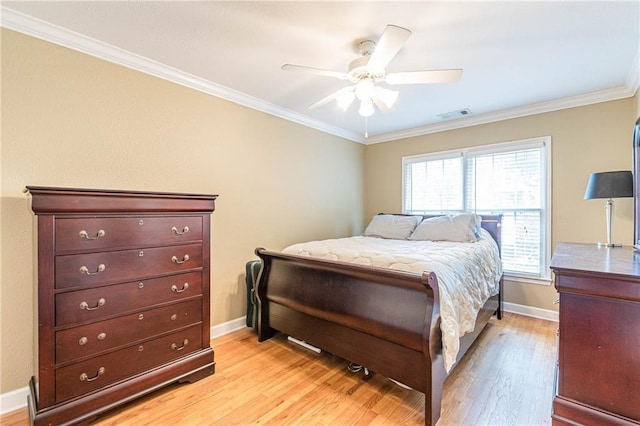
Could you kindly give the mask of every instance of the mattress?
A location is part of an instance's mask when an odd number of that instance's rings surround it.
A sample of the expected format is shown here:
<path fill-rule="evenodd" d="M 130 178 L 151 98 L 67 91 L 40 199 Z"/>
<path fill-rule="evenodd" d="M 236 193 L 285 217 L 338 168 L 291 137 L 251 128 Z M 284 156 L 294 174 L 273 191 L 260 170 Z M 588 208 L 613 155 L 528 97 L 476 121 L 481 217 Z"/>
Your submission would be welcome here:
<path fill-rule="evenodd" d="M 497 244 L 485 229 L 481 229 L 479 240 L 471 243 L 400 240 L 361 236 L 325 240 L 294 244 L 284 249 L 283 253 L 365 265 L 420 274 L 426 271 L 434 272 L 438 279 L 440 295 L 440 308 L 444 363 L 447 373 L 453 367 L 459 350 L 460 337 L 474 330 L 477 314 L 487 300 L 499 292 L 499 284 L 502 274 L 502 265 Z"/>

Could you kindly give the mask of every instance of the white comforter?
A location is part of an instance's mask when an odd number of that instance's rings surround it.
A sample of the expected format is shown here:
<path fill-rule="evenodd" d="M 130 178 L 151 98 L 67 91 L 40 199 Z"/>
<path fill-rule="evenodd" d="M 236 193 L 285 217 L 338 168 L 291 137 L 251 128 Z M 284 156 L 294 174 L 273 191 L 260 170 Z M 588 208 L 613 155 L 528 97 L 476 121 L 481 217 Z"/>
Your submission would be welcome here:
<path fill-rule="evenodd" d="M 478 242 L 471 243 L 395 240 L 360 236 L 295 244 L 284 249 L 285 253 L 361 264 L 403 271 L 419 273 L 426 271 L 434 272 L 438 278 L 440 294 L 441 324 L 445 368 L 448 373 L 455 362 L 459 349 L 459 339 L 466 333 L 473 331 L 477 314 L 488 298 L 498 293 L 502 267 L 496 243 L 485 230 L 481 230 L 481 236 Z"/>

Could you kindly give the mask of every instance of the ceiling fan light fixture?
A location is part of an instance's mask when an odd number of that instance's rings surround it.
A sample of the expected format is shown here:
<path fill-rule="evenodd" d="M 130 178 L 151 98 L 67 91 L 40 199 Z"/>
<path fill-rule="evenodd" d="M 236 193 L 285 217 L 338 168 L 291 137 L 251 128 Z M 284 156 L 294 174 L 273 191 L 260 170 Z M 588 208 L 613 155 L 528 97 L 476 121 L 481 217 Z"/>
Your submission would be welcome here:
<path fill-rule="evenodd" d="M 361 101 L 361 104 L 358 112 L 361 116 L 365 117 L 369 117 L 373 115 L 374 114 L 374 110 L 373 103 L 371 99 L 366 99 Z"/>
<path fill-rule="evenodd" d="M 355 99 L 356 94 L 352 91 L 346 91 L 337 96 L 336 99 L 338 106 L 344 111 L 346 111 L 353 102 Z"/>
<path fill-rule="evenodd" d="M 389 109 L 393 107 L 398 97 L 399 92 L 383 88 L 379 88 L 376 94 L 379 101 L 383 102 L 385 106 Z"/>
<path fill-rule="evenodd" d="M 364 78 L 358 82 L 355 86 L 355 94 L 357 98 L 361 101 L 365 101 L 366 100 L 371 101 L 374 94 L 375 89 L 373 80 L 370 78 Z"/>

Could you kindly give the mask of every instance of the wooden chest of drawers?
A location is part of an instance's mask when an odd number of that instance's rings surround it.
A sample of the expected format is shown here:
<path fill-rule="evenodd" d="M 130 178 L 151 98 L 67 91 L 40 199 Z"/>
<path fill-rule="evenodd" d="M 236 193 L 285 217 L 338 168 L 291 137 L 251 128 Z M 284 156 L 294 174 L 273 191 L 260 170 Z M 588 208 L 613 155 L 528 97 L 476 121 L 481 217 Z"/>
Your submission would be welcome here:
<path fill-rule="evenodd" d="M 595 244 L 558 243 L 550 266 L 555 275 L 555 285 L 560 295 L 558 357 L 556 392 L 553 402 L 553 425 L 640 425 L 640 253 L 629 247 L 615 248 L 599 247 Z"/>
<path fill-rule="evenodd" d="M 192 382 L 215 372 L 214 354 L 209 344 L 210 314 L 210 215 L 214 211 L 215 195 L 203 195 L 34 187 L 27 187 L 32 196 L 32 208 L 37 217 L 38 273 L 38 339 L 37 372 L 30 382 L 29 410 L 31 423 L 38 425 L 74 424 L 87 421 L 105 411 L 173 382 Z"/>

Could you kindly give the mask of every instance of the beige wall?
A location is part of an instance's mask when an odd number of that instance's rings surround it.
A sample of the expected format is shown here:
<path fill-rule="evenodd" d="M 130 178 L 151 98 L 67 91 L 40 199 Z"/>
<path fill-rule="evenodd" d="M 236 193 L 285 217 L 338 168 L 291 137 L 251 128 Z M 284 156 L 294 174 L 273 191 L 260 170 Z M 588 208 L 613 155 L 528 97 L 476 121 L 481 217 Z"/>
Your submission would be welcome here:
<path fill-rule="evenodd" d="M 403 156 L 487 144 L 518 140 L 547 135 L 552 136 L 552 247 L 559 242 L 593 242 L 606 240 L 604 203 L 599 200 L 582 200 L 590 172 L 614 170 L 632 170 L 631 145 L 634 116 L 634 98 L 627 99 L 531 116 L 367 146 L 365 153 L 365 213 L 367 218 L 380 211 L 389 212 L 402 211 L 402 177 L 401 162 Z M 552 302 L 557 298 L 553 286 L 507 282 L 505 286 L 505 301 L 513 303 L 547 309 L 556 309 Z M 631 199 L 616 200 L 613 240 L 630 245 L 633 239 L 633 204 Z"/>
<path fill-rule="evenodd" d="M 2 80 L 1 211 L 1 292 L 0 359 L 2 363 L 0 394 L 26 386 L 34 368 L 31 360 L 34 323 L 34 243 L 29 197 L 22 192 L 26 185 L 145 190 L 220 194 L 212 221 L 212 325 L 244 316 L 245 310 L 244 265 L 258 245 L 277 250 L 290 243 L 313 238 L 345 236 L 362 231 L 364 146 L 335 137 L 104 61 L 4 29 L 2 33 Z"/>

